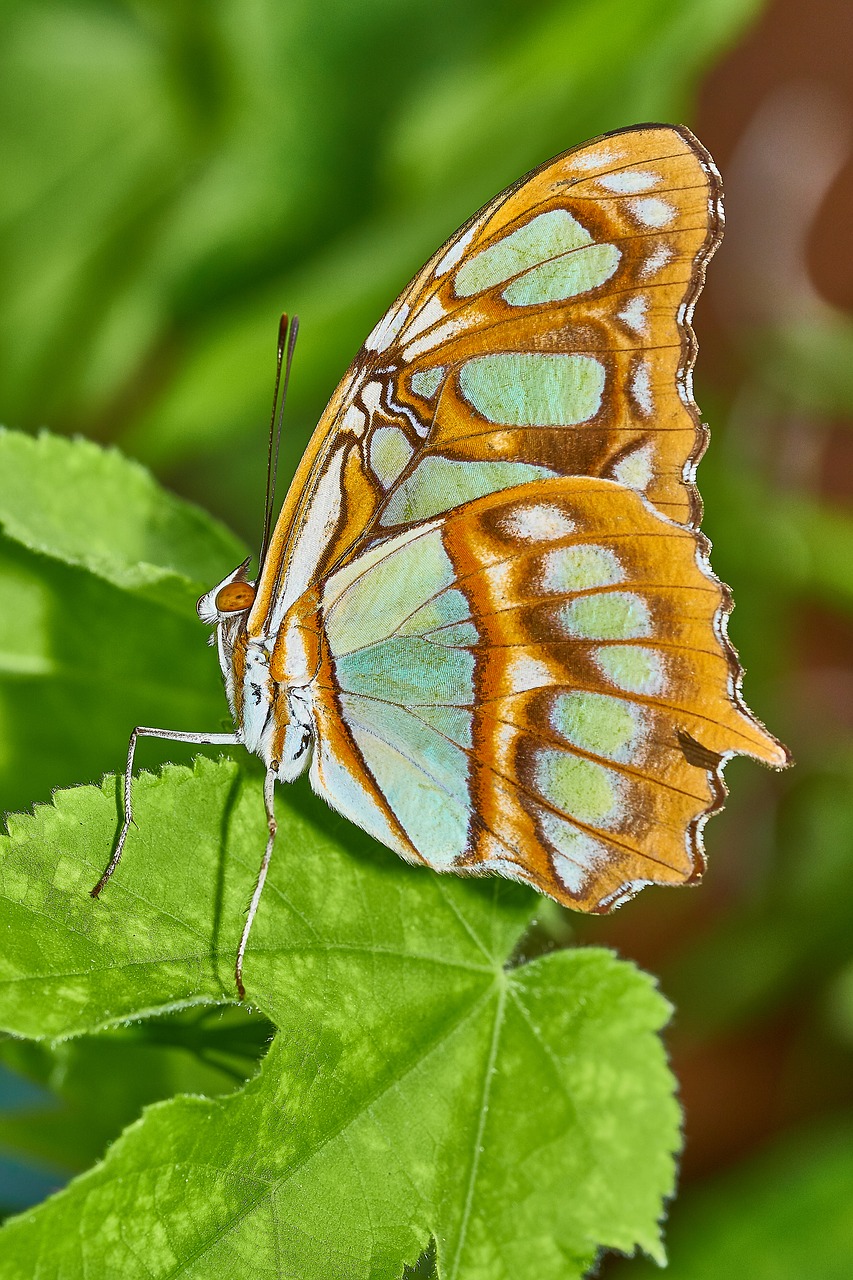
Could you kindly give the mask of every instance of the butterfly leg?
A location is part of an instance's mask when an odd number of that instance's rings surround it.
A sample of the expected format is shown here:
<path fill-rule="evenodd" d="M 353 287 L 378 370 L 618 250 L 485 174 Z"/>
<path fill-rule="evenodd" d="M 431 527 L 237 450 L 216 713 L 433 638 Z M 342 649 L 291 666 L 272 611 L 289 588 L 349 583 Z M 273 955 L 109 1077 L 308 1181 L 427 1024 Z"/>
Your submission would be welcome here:
<path fill-rule="evenodd" d="M 147 727 L 137 726 L 130 736 L 124 780 L 124 821 L 111 859 L 99 881 L 90 892 L 90 896 L 97 898 L 111 877 L 119 863 L 132 821 L 132 802 L 131 789 L 134 758 L 137 740 L 142 736 L 152 737 L 201 745 L 240 745 L 241 739 L 234 733 L 201 733 L 174 731 Z"/>
<path fill-rule="evenodd" d="M 274 788 L 278 770 L 278 761 L 266 773 L 264 787 L 264 802 L 268 828 L 268 838 L 238 949 L 235 964 L 235 978 L 240 1000 L 245 999 L 245 991 L 242 974 L 244 958 L 249 935 L 264 885 L 275 841 L 277 826 L 274 810 Z"/>

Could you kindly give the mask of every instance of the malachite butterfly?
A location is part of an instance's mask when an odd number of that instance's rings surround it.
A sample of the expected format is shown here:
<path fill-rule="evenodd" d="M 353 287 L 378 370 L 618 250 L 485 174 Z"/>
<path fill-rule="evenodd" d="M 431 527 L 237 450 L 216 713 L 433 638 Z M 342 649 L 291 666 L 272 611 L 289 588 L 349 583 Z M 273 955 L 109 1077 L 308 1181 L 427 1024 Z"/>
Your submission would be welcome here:
<path fill-rule="evenodd" d="M 721 180 L 710 156 L 686 128 L 645 125 L 606 135 L 540 166 L 481 209 L 427 263 L 371 332 L 321 417 L 262 554 L 257 582 L 245 562 L 199 601 L 199 616 L 214 628 L 235 733 L 197 734 L 139 728 L 132 734 L 125 783 L 125 822 L 97 895 L 116 866 L 130 826 L 132 753 L 139 735 L 249 748 L 266 764 L 265 802 L 270 834 L 236 961 L 237 986 L 274 841 L 273 785 L 308 771 L 314 788 L 329 804 L 406 859 L 442 871 L 510 876 L 582 912 L 608 912 L 648 884 L 693 882 L 703 871 L 702 825 L 724 800 L 723 766 L 736 753 L 782 768 L 789 757 L 740 699 L 741 666 L 725 632 L 731 597 L 710 569 L 693 474 L 708 437 L 693 400 L 691 373 L 696 351 L 690 316 L 723 228 Z"/>

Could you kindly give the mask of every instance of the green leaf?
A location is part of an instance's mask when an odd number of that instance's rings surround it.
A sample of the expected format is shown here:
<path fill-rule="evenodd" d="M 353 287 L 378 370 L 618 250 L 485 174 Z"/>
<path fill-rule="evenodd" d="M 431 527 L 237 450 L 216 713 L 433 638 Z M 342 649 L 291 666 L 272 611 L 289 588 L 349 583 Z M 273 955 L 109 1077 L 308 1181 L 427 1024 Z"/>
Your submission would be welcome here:
<path fill-rule="evenodd" d="M 279 800 L 279 844 L 245 964 L 248 996 L 280 1029 L 256 1079 L 225 1099 L 181 1097 L 155 1105 L 111 1147 L 104 1162 L 40 1208 L 11 1221 L 0 1236 L 5 1279 L 42 1274 L 199 1275 L 394 1278 L 436 1241 L 438 1273 L 447 1277 L 567 1278 L 584 1274 L 601 1246 L 661 1256 L 657 1222 L 672 1185 L 679 1116 L 659 1037 L 669 1009 L 646 976 L 597 948 L 563 951 L 514 968 L 510 960 L 538 902 L 531 893 L 499 879 L 473 883 L 407 867 L 335 817 L 303 788 Z M 173 766 L 136 784 L 136 826 L 117 875 L 97 903 L 86 893 L 110 852 L 117 821 L 114 782 L 65 792 L 31 816 L 14 816 L 0 856 L 0 1022 L 16 1035 L 62 1037 L 112 1026 L 146 1012 L 233 999 L 233 956 L 265 832 L 259 780 L 230 763 L 199 760 L 192 772 Z"/>
<path fill-rule="evenodd" d="M 69 568 L 28 552 L 0 537 L 0 810 L 19 808 L 48 797 L 53 787 L 98 777 L 125 760 L 129 733 L 136 723 L 184 729 L 219 730 L 228 716 L 215 655 L 205 644 L 205 631 L 192 610 L 185 618 L 110 586 L 86 572 Z M 151 743 L 139 764 L 158 760 L 157 746 Z M 190 758 L 171 743 L 168 754 L 173 760 Z"/>
<path fill-rule="evenodd" d="M 146 470 L 114 450 L 105 450 L 84 439 L 68 440 L 42 432 L 37 439 L 0 427 L 0 526 L 9 538 L 34 551 L 73 566 L 77 566 L 118 587 L 187 615 L 201 593 L 243 559 L 246 550 L 225 528 L 202 511 L 163 490 Z"/>
<path fill-rule="evenodd" d="M 245 549 L 217 523 L 163 489 L 138 465 L 88 442 L 2 431 L 0 435 L 0 555 L 0 810 L 21 808 L 49 795 L 51 788 L 99 776 L 125 758 L 129 733 L 135 724 L 217 731 L 228 717 L 215 655 L 205 647 L 206 634 L 195 614 L 195 599 L 239 563 Z M 171 747 L 171 759 L 189 759 L 189 753 Z M 143 760 L 158 758 L 151 748 Z"/>

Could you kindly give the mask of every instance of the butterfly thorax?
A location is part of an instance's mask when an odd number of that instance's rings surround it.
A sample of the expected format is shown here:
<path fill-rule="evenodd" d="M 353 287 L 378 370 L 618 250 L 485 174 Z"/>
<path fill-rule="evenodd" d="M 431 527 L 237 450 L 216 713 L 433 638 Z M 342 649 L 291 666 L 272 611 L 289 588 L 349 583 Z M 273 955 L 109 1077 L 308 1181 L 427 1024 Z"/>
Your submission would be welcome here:
<path fill-rule="evenodd" d="M 288 612 L 277 631 L 265 626 L 252 633 L 247 625 L 256 585 L 245 579 L 245 564 L 200 599 L 197 609 L 202 620 L 214 624 L 217 649 L 230 709 L 239 733 L 248 750 L 260 756 L 268 768 L 273 768 L 281 781 L 291 781 L 309 766 L 314 735 L 310 686 L 319 665 L 318 600 L 316 592 L 307 591 Z"/>

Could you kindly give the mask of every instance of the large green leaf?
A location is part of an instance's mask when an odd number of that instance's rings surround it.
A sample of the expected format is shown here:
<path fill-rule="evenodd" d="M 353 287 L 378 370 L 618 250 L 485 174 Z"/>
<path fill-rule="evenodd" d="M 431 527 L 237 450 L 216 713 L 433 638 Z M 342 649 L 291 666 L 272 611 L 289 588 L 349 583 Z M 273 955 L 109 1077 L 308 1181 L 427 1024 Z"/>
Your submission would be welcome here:
<path fill-rule="evenodd" d="M 3 1278 L 57 1275 L 203 1275 L 397 1278 L 434 1240 L 442 1277 L 580 1277 L 601 1246 L 660 1255 L 657 1221 L 672 1184 L 679 1115 L 658 1032 L 669 1010 L 646 977 L 601 949 L 564 951 L 515 967 L 511 958 L 538 902 L 532 893 L 498 880 L 472 883 L 406 867 L 299 790 L 280 803 L 280 843 L 245 965 L 248 996 L 280 1029 L 258 1075 L 242 1091 L 220 1100 L 182 1097 L 155 1105 L 111 1147 L 104 1162 L 40 1208 L 11 1221 L 0 1236 Z M 192 772 L 175 766 L 137 783 L 136 825 L 119 872 L 98 903 L 86 892 L 110 852 L 117 821 L 114 783 L 63 792 L 32 816 L 14 816 L 0 856 L 0 928 L 6 940 L 0 970 L 0 1022 L 17 1036 L 63 1037 L 108 1027 L 145 1012 L 233 999 L 233 955 L 264 834 L 259 779 L 231 762 L 198 761 Z"/>
<path fill-rule="evenodd" d="M 195 615 L 195 597 L 232 569 L 245 553 L 241 544 L 210 517 L 161 489 L 141 467 L 87 442 L 2 431 L 0 435 L 0 543 L 0 812 L 21 807 L 48 796 L 52 787 L 95 778 L 124 759 L 129 731 L 138 723 L 183 729 L 218 730 L 227 713 L 215 657 L 205 646 L 205 631 Z"/>
<path fill-rule="evenodd" d="M 245 551 L 237 539 L 207 514 L 163 490 L 146 470 L 114 450 L 105 450 L 82 438 L 71 441 L 43 432 L 36 438 L 0 428 L 0 526 L 12 542 L 68 565 L 85 568 L 98 578 L 186 615 L 190 614 L 196 597 L 244 557 Z"/>
<path fill-rule="evenodd" d="M 159 467 L 188 466 L 185 482 L 198 494 L 197 461 L 219 449 L 218 497 L 233 520 L 256 499 L 277 317 L 282 308 L 300 312 L 305 326 L 290 399 L 295 426 L 285 438 L 285 471 L 348 361 L 397 291 L 447 235 L 496 191 L 551 155 L 606 129 L 647 119 L 684 120 L 699 72 L 760 8 L 758 0 L 545 0 L 523 7 L 506 0 L 410 0 L 404 6 L 369 0 L 318 15 L 313 4 L 254 0 L 250 7 L 57 3 L 9 6 L 0 21 L 0 157 L 7 180 L 0 195 L 0 253 L 6 266 L 0 286 L 0 418 L 14 425 L 86 430 L 116 440 Z"/>

